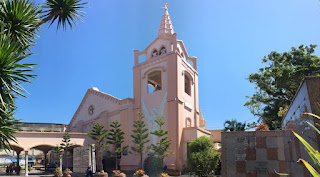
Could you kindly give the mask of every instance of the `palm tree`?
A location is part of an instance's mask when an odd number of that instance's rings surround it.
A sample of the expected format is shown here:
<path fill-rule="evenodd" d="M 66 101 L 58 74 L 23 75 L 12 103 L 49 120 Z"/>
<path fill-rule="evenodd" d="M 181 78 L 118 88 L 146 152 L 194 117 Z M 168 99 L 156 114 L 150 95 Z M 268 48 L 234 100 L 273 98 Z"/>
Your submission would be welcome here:
<path fill-rule="evenodd" d="M 20 62 L 24 59 L 32 54 L 30 53 L 26 53 L 26 49 L 28 46 L 21 47 L 19 42 L 11 39 L 9 35 L 4 33 L 3 26 L 0 30 L 0 149 L 11 149 L 9 141 L 16 141 L 14 134 L 17 130 L 16 125 L 20 122 L 14 119 L 14 112 L 16 108 L 14 101 L 17 95 L 24 96 L 25 89 L 19 84 L 23 82 L 30 83 L 29 79 L 35 77 L 35 75 L 29 73 L 33 68 L 33 64 L 25 64 Z M 1 21 L 0 24 L 1 27 Z"/>
<path fill-rule="evenodd" d="M 224 131 L 245 131 L 246 125 L 246 123 L 237 122 L 237 120 L 233 119 L 231 120 L 229 120 L 225 121 L 224 126 L 224 128 L 225 126 Z"/>
<path fill-rule="evenodd" d="M 50 25 L 52 25 L 54 21 L 58 19 L 57 30 L 62 26 L 65 31 L 67 24 L 72 30 L 73 28 L 73 23 L 76 27 L 77 25 L 77 20 L 82 21 L 83 21 L 81 17 L 84 17 L 84 13 L 81 9 L 85 7 L 83 5 L 87 4 L 89 2 L 81 2 L 81 0 L 47 0 L 45 4 L 46 5 L 42 7 L 48 9 L 43 12 L 46 13 L 43 17 L 44 17 L 41 21 L 36 27 L 40 26 L 44 23 L 49 22 L 51 21 Z"/>
<path fill-rule="evenodd" d="M 106 139 L 106 134 L 108 130 L 104 129 L 104 126 L 97 123 L 92 128 L 91 132 L 89 133 L 89 137 L 94 140 L 96 141 L 96 157 L 97 167 L 97 171 L 101 171 L 103 169 L 102 166 L 101 149 L 104 143 L 103 144 L 105 137 Z"/>
<path fill-rule="evenodd" d="M 81 10 L 87 2 L 79 2 L 82 0 L 46 0 L 45 5 L 43 6 L 36 5 L 28 0 L 0 0 L 0 144 L 0 149 L 11 149 L 9 142 L 11 141 L 15 141 L 14 135 L 18 121 L 14 117 L 14 112 L 16 108 L 14 99 L 20 96 L 25 97 L 26 90 L 20 85 L 24 83 L 31 83 L 30 79 L 36 77 L 32 73 L 34 64 L 23 63 L 23 60 L 31 55 L 30 45 L 34 45 L 34 40 L 37 36 L 36 32 L 37 32 L 42 24 L 50 22 L 50 27 L 58 18 L 57 27 L 57 31 L 61 26 L 66 31 L 66 26 L 70 26 L 71 30 L 77 23 L 76 20 L 82 21 L 83 13 Z"/>
<path fill-rule="evenodd" d="M 27 45 L 34 44 L 33 39 L 37 36 L 35 31 L 38 31 L 40 26 L 45 23 L 50 22 L 50 27 L 57 19 L 57 30 L 62 27 L 64 31 L 68 25 L 73 30 L 73 25 L 77 26 L 77 20 L 83 21 L 81 17 L 84 17 L 84 12 L 81 10 L 87 2 L 81 2 L 81 0 L 46 0 L 45 4 L 41 6 L 34 4 L 28 0 L 2 0 L 0 3 L 0 20 L 4 22 L 4 26 L 6 31 L 11 33 L 11 37 L 19 41 L 23 45 Z"/>

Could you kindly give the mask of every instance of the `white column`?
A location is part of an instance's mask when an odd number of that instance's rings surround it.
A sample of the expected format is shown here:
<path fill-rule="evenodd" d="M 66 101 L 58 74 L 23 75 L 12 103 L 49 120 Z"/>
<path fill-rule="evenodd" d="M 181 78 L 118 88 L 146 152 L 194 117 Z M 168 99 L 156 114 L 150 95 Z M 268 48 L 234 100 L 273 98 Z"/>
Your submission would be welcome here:
<path fill-rule="evenodd" d="M 28 151 L 25 151 L 25 176 L 28 176 Z"/>
<path fill-rule="evenodd" d="M 89 143 L 88 154 L 88 165 L 92 167 L 92 147 Z"/>
<path fill-rule="evenodd" d="M 95 144 L 92 144 L 91 153 L 92 168 L 93 173 L 97 172 L 96 171 L 96 165 L 95 150 Z"/>
<path fill-rule="evenodd" d="M 63 155 L 61 155 L 60 160 L 60 170 L 63 171 L 62 167 L 63 161 L 62 157 L 63 159 Z"/>

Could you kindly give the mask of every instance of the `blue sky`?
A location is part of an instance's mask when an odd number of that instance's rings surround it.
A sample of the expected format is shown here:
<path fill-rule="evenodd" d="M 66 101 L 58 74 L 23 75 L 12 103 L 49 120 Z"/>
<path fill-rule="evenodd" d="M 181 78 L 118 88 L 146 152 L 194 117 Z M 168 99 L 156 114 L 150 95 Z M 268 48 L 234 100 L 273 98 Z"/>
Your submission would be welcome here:
<path fill-rule="evenodd" d="M 289 51 L 292 46 L 315 44 L 319 45 L 320 33 L 320 8 L 318 0 L 246 0 L 242 1 L 236 0 L 138 0 L 89 0 L 88 8 L 84 9 L 86 16 L 83 23 L 79 23 L 78 29 L 57 32 L 54 25 L 48 29 L 48 25 L 43 25 L 36 46 L 32 48 L 34 55 L 25 61 L 29 63 L 38 63 L 35 73 L 39 76 L 33 80 L 33 85 L 24 85 L 30 94 L 27 99 L 21 97 L 17 101 L 18 110 L 16 117 L 26 122 L 69 123 L 73 115 L 87 90 L 91 87 L 97 87 L 104 92 L 120 98 L 132 97 L 133 93 L 132 66 L 134 62 L 133 53 L 134 49 L 142 50 L 155 39 L 163 11 L 162 7 L 167 1 L 170 5 L 169 11 L 177 38 L 183 40 L 190 56 L 197 56 L 198 62 L 200 107 L 207 121 L 207 129 L 221 129 L 225 120 L 235 118 L 240 121 L 250 122 L 257 120 L 244 105 L 247 100 L 245 96 L 254 94 L 254 85 L 249 83 L 246 79 L 250 73 L 256 72 L 262 65 L 261 59 L 272 51 Z M 318 48 L 315 54 L 319 54 Z"/>

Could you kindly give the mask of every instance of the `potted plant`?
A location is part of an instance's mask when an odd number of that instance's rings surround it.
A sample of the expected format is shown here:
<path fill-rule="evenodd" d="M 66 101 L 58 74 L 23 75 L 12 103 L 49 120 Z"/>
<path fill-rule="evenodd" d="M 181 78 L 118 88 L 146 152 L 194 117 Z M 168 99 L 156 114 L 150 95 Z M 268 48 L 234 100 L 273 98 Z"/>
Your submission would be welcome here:
<path fill-rule="evenodd" d="M 145 171 L 141 169 L 139 170 L 137 170 L 133 175 L 133 177 L 148 177 L 148 175 L 146 175 Z"/>
<path fill-rule="evenodd" d="M 126 174 L 122 172 L 119 170 L 113 170 L 113 174 L 112 177 L 126 177 Z"/>
<path fill-rule="evenodd" d="M 169 177 L 169 175 L 167 173 L 163 172 L 161 174 L 160 172 L 160 177 Z"/>
<path fill-rule="evenodd" d="M 57 167 L 54 171 L 54 177 L 62 177 L 63 175 L 61 170 L 60 167 Z"/>
<path fill-rule="evenodd" d="M 101 170 L 101 171 L 95 174 L 94 173 L 94 177 L 108 177 L 108 173 L 107 173 L 103 170 Z"/>
<path fill-rule="evenodd" d="M 71 177 L 71 175 L 72 171 L 68 168 L 66 168 L 63 172 L 63 177 Z"/>

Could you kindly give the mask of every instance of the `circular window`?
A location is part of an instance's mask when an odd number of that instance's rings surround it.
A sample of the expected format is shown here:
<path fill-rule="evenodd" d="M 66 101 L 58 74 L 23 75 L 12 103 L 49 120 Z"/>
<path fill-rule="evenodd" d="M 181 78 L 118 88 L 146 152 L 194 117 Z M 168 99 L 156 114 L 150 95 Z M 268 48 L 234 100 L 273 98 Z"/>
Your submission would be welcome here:
<path fill-rule="evenodd" d="M 90 114 L 91 116 L 94 112 L 94 106 L 92 105 L 90 105 L 88 109 L 89 116 Z"/>

